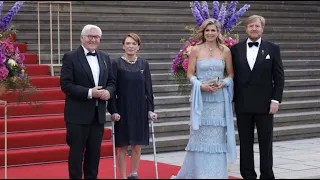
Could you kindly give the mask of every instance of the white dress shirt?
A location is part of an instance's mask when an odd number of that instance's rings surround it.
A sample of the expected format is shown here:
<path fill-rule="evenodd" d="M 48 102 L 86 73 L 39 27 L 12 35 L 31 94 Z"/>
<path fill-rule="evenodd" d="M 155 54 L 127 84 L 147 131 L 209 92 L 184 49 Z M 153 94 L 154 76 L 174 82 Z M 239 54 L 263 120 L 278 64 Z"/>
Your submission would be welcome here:
<path fill-rule="evenodd" d="M 247 53 L 246 51 L 247 59 L 248 63 L 251 70 L 253 69 L 254 65 L 255 64 L 259 49 L 261 42 L 261 38 L 259 38 L 256 42 L 260 43 L 259 44 L 258 47 L 254 46 L 254 45 L 251 47 L 249 47 L 248 43 L 250 42 L 254 42 L 252 41 L 248 38 L 247 41 Z"/>
<path fill-rule="evenodd" d="M 83 46 L 82 46 L 84 50 L 85 55 L 91 69 L 95 85 L 96 86 L 98 86 L 100 71 L 99 65 L 98 61 L 97 56 L 90 56 L 92 55 L 87 56 L 87 54 L 89 51 Z M 92 88 L 90 88 L 88 92 L 88 98 L 91 99 L 92 99 Z M 95 51 L 91 52 L 94 53 L 95 53 Z"/>
<path fill-rule="evenodd" d="M 251 47 L 249 47 L 248 43 L 253 41 L 248 38 L 246 43 L 247 47 L 247 51 L 246 54 L 248 63 L 251 70 L 251 72 L 253 68 L 256 61 L 257 56 L 258 54 L 259 48 L 261 44 L 261 37 L 256 41 L 254 41 L 259 43 L 258 47 L 254 45 Z M 279 101 L 275 100 L 273 100 L 271 101 L 279 104 Z"/>

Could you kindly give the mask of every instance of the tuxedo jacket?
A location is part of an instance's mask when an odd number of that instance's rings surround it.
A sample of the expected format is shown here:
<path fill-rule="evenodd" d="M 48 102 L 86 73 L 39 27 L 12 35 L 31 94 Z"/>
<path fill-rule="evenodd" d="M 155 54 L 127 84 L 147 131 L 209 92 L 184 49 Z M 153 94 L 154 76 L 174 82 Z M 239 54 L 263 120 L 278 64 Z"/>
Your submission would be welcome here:
<path fill-rule="evenodd" d="M 280 51 L 279 46 L 272 43 L 268 41 L 262 39 L 254 66 L 252 70 L 250 68 L 247 59 L 247 40 L 242 41 L 231 47 L 232 59 L 234 71 L 234 99 L 236 112 L 241 113 L 269 113 L 271 100 L 277 100 L 280 104 L 282 100 L 283 91 L 284 87 L 284 73 Z"/>
<path fill-rule="evenodd" d="M 95 87 L 93 75 L 82 46 L 72 51 L 67 53 L 63 55 L 60 81 L 61 89 L 66 95 L 65 99 L 64 118 L 66 122 L 77 124 L 90 124 L 94 118 L 96 106 L 98 100 L 98 116 L 100 124 L 106 122 L 106 101 L 92 97 L 92 99 L 88 99 L 88 93 L 89 89 Z M 107 89 L 110 93 L 110 98 L 115 92 L 115 79 L 113 75 L 110 59 L 108 55 L 100 51 L 96 50 L 100 71 L 98 86 L 102 86 L 104 90 Z"/>

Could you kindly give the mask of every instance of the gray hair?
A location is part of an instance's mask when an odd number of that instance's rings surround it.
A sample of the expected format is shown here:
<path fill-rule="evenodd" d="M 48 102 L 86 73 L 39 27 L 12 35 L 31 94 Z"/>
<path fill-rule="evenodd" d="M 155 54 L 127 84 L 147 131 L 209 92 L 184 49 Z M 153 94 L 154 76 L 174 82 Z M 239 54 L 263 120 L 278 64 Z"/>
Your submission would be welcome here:
<path fill-rule="evenodd" d="M 90 24 L 89 24 L 85 26 L 84 27 L 81 32 L 81 36 L 86 35 L 89 30 L 93 28 L 99 31 L 100 37 L 102 36 L 102 32 L 100 28 L 98 26 Z"/>

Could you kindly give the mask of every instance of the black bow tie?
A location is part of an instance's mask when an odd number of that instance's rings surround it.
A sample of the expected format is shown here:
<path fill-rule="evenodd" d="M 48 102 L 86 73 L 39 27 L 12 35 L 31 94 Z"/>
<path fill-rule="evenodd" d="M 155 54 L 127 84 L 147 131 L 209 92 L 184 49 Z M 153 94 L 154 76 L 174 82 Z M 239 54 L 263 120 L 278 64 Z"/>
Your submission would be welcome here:
<path fill-rule="evenodd" d="M 89 52 L 88 51 L 87 56 L 92 55 L 92 56 L 96 56 L 96 53 Z"/>
<path fill-rule="evenodd" d="M 259 42 L 248 42 L 248 44 L 250 48 L 251 48 L 254 44 L 257 48 L 259 44 Z"/>

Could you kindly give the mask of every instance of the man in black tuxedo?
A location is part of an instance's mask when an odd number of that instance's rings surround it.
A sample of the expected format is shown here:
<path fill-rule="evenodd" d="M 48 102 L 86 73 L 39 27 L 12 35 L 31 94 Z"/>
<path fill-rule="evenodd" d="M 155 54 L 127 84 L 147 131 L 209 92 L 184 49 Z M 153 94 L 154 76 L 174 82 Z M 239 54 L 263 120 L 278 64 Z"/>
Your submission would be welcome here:
<path fill-rule="evenodd" d="M 240 141 L 240 171 L 243 178 L 248 179 L 253 179 L 257 178 L 254 165 L 254 155 L 253 151 L 254 135 L 254 126 L 256 125 L 257 129 L 260 155 L 260 179 L 274 179 L 273 166 L 273 154 L 272 150 L 273 136 L 273 115 L 277 112 L 282 99 L 284 84 L 284 73 L 279 46 L 272 43 L 261 38 L 265 23 L 265 19 L 259 15 L 254 15 L 247 18 L 245 24 L 248 37 L 247 39 L 238 43 L 231 48 L 232 57 L 235 76 L 234 79 L 235 84 L 234 89 L 234 106 L 237 119 L 237 124 Z"/>
<path fill-rule="evenodd" d="M 98 170 L 100 159 L 100 153 L 101 145 L 104 133 L 104 124 L 106 120 L 106 102 L 115 93 L 115 80 L 112 71 L 109 56 L 102 52 L 97 50 L 102 33 L 100 28 L 94 25 L 86 25 L 81 32 L 81 39 L 82 45 L 73 51 L 64 54 L 62 61 L 62 65 L 60 81 L 62 91 L 66 94 L 64 116 L 67 132 L 66 137 L 67 143 L 70 148 L 68 161 L 69 179 L 82 179 L 82 167 L 85 179 L 97 179 Z M 81 166 L 84 158 L 83 167 Z"/>

